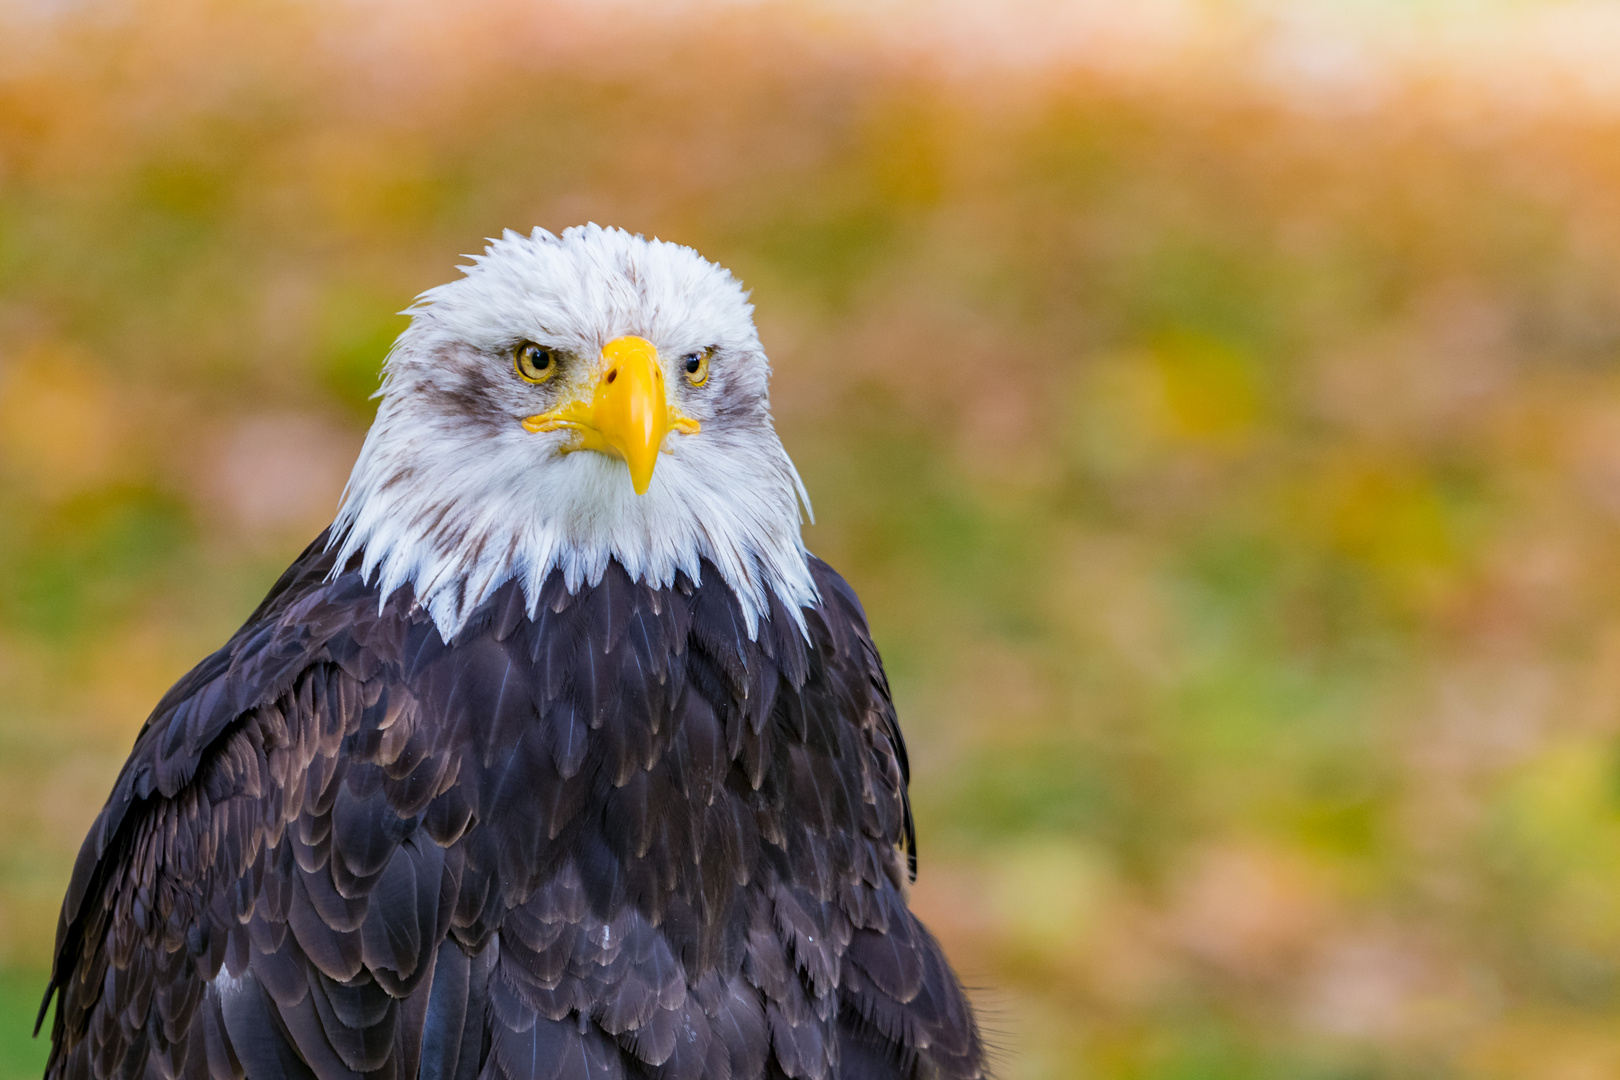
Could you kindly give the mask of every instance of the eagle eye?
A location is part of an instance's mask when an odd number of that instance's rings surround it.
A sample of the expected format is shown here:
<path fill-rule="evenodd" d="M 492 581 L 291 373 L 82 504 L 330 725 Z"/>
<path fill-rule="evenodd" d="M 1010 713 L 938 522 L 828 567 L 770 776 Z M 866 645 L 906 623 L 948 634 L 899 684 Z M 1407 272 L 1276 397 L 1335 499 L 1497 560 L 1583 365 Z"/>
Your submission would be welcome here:
<path fill-rule="evenodd" d="M 686 377 L 690 384 L 697 387 L 703 386 L 708 378 L 711 347 L 685 354 L 682 358 L 682 367 Z"/>
<path fill-rule="evenodd" d="M 518 376 L 528 382 L 538 384 L 550 379 L 559 365 L 559 359 L 554 350 L 548 349 L 531 341 L 523 341 L 514 349 L 514 365 Z"/>

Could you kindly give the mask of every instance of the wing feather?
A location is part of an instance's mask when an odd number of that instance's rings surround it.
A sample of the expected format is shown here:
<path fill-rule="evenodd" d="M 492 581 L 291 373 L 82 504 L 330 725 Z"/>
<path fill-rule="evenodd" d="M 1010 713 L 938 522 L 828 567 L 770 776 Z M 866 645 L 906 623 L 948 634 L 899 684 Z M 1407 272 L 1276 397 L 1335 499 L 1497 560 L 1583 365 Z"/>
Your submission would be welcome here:
<path fill-rule="evenodd" d="M 916 865 L 907 757 L 881 665 L 855 594 L 824 563 L 811 563 L 823 601 L 798 623 L 775 600 L 755 639 L 716 571 L 655 591 L 611 564 L 599 585 L 571 594 L 554 575 L 532 605 L 510 582 L 447 644 L 405 590 L 384 603 L 354 568 L 335 575 L 322 537 L 286 573 L 242 630 L 167 693 L 145 726 L 77 861 L 59 925 L 50 1078 L 294 1076 L 303 1080 L 642 1078 L 981 1077 L 981 1052 L 970 1009 L 937 945 L 906 908 L 902 889 Z"/>

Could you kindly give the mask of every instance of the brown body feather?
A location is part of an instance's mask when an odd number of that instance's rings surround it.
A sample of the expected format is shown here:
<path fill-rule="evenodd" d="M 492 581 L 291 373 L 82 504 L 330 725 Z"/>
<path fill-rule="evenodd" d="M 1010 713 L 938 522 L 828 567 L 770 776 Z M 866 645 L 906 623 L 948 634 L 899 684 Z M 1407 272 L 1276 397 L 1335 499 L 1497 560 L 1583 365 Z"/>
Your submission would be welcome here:
<path fill-rule="evenodd" d="M 822 604 L 806 611 L 807 635 L 778 606 L 751 641 L 733 594 L 706 565 L 702 587 L 683 577 L 665 591 L 634 582 L 614 563 L 600 584 L 570 595 L 554 573 L 533 617 L 514 583 L 497 590 L 449 644 L 404 589 L 386 601 L 352 569 L 333 578 L 323 536 L 284 576 L 241 632 L 170 690 L 146 725 L 80 855 L 64 905 L 50 990 L 58 995 L 48 1078 L 530 1078 L 979 1077 L 983 1053 L 970 1010 L 938 946 L 904 904 L 905 852 L 912 849 L 905 752 L 879 659 L 852 591 L 831 569 L 812 561 Z"/>

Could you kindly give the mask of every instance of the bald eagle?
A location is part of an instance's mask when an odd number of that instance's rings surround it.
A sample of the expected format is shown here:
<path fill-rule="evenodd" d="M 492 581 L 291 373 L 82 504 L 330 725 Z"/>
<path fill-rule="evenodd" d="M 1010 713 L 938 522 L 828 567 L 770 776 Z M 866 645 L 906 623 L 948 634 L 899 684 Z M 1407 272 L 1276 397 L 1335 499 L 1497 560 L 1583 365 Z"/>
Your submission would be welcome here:
<path fill-rule="evenodd" d="M 333 524 L 290 566 L 242 628 L 158 702 L 80 852 L 63 905 L 46 1005 L 57 996 L 47 1077 L 510 1080 L 981 1077 L 984 1059 L 974 1016 L 939 946 L 906 906 L 915 860 L 906 752 L 879 656 L 855 593 L 801 541 L 802 485 L 772 426 L 766 357 L 739 282 L 689 248 L 594 225 L 497 239 L 454 281 L 423 293 L 385 363 L 379 407 Z"/>

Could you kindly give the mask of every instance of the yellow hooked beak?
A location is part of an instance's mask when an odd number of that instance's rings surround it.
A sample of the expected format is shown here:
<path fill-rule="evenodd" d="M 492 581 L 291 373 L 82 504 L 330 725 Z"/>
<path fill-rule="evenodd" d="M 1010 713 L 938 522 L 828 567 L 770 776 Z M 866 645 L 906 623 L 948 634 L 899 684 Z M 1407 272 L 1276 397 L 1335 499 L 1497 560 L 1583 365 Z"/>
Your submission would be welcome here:
<path fill-rule="evenodd" d="M 654 344 L 638 336 L 621 336 L 602 347 L 600 363 L 589 401 L 578 399 L 548 413 L 527 417 L 522 424 L 530 433 L 569 428 L 576 436 L 565 451 L 593 450 L 625 460 L 634 489 L 639 496 L 648 490 L 662 443 L 671 430 L 693 435 L 700 425 L 668 405 L 663 373 Z"/>

